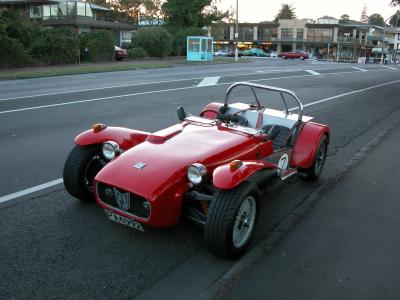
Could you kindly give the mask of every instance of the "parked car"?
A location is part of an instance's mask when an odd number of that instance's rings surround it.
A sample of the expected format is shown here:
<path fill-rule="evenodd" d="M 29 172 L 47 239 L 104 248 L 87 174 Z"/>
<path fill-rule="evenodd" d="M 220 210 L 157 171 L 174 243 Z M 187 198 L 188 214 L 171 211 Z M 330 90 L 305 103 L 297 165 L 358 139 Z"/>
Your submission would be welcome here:
<path fill-rule="evenodd" d="M 227 50 L 220 50 L 216 52 L 213 54 L 216 56 L 228 56 L 229 51 Z"/>
<path fill-rule="evenodd" d="M 73 196 L 84 202 L 96 201 L 103 208 L 109 220 L 143 231 L 150 227 L 162 228 L 176 225 L 183 215 L 204 227 L 204 240 L 209 249 L 217 255 L 230 258 L 242 255 L 250 243 L 254 234 L 263 191 L 270 184 L 276 183 L 276 178 L 284 181 L 300 172 L 307 180 L 315 180 L 319 178 L 325 162 L 330 135 L 330 127 L 310 121 L 312 117 L 303 116 L 303 106 L 298 97 L 290 90 L 251 83 L 242 82 L 233 84 L 228 88 L 223 102 L 212 102 L 205 106 L 198 116 L 187 114 L 182 107 L 177 108 L 180 123 L 153 133 L 101 124 L 97 124 L 75 138 L 75 144 L 64 165 L 63 180 L 67 191 Z M 267 101 L 262 101 L 260 89 L 282 94 L 285 110 L 266 109 Z M 245 87 L 254 98 L 245 103 L 232 103 L 231 96 L 236 88 Z M 291 96 L 299 106 L 297 114 L 290 112 L 286 103 Z"/>
<path fill-rule="evenodd" d="M 309 58 L 309 54 L 303 51 L 297 50 L 294 51 L 282 52 L 277 56 L 284 59 L 289 58 L 297 58 L 302 60 L 307 59 Z"/>
<path fill-rule="evenodd" d="M 244 55 L 249 56 L 266 57 L 267 55 L 262 49 L 258 48 L 250 48 L 252 49 L 244 50 L 243 56 Z"/>
<path fill-rule="evenodd" d="M 228 54 L 227 56 L 231 57 L 235 57 L 235 50 L 230 50 L 229 49 Z M 238 57 L 239 57 L 243 56 L 243 52 L 242 50 L 238 50 Z"/>
<path fill-rule="evenodd" d="M 266 53 L 267 58 L 268 57 L 275 58 L 277 57 L 277 52 L 270 52 Z"/>
<path fill-rule="evenodd" d="M 120 61 L 127 57 L 128 57 L 128 53 L 127 50 L 121 48 L 117 46 L 114 46 L 115 50 L 115 59 L 118 61 Z"/>

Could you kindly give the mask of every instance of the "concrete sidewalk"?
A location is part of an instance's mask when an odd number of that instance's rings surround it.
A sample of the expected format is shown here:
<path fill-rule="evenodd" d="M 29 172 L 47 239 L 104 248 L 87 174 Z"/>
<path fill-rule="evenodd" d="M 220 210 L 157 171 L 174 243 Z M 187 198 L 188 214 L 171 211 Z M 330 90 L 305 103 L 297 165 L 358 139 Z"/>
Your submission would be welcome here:
<path fill-rule="evenodd" d="M 397 127 L 362 161 L 340 180 L 273 250 L 268 252 L 254 264 L 248 273 L 243 275 L 224 296 L 227 299 L 400 299 L 400 220 L 399 216 L 400 206 L 400 128 Z"/>

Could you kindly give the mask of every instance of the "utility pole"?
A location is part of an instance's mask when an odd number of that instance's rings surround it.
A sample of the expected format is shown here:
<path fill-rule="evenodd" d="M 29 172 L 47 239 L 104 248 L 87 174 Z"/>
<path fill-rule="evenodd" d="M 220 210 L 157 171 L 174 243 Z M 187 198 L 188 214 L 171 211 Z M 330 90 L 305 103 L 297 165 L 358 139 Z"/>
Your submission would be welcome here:
<path fill-rule="evenodd" d="M 239 33 L 238 32 L 238 0 L 236 0 L 236 16 L 235 33 L 235 61 L 238 61 L 238 37 Z"/>

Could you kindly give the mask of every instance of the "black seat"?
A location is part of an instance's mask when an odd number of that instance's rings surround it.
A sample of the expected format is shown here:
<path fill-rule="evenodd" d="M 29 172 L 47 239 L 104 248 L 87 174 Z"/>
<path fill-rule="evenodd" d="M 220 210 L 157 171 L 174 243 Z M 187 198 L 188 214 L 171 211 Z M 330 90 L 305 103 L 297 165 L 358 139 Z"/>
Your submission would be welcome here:
<path fill-rule="evenodd" d="M 288 139 L 291 133 L 291 131 L 289 128 L 279 125 L 266 125 L 262 127 L 262 130 L 268 134 L 268 133 L 271 129 L 273 126 L 277 126 L 279 128 L 279 132 L 272 140 L 273 146 L 275 151 L 276 150 L 282 148 L 286 146 L 287 146 Z"/>

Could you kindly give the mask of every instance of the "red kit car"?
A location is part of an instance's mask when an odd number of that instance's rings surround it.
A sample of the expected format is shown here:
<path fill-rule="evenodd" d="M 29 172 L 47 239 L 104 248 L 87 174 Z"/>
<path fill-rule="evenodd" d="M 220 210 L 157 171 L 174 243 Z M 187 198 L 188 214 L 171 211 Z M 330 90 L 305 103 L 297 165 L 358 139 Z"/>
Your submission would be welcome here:
<path fill-rule="evenodd" d="M 74 146 L 66 161 L 63 174 L 65 187 L 71 195 L 83 201 L 95 201 L 104 208 L 106 216 L 111 220 L 145 232 L 146 226 L 162 228 L 176 225 L 182 215 L 195 221 L 204 227 L 204 240 L 209 249 L 216 254 L 225 257 L 236 257 L 244 253 L 253 236 L 263 191 L 271 179 L 279 178 L 283 181 L 298 173 L 310 180 L 318 179 L 325 162 L 330 133 L 326 125 L 310 122 L 312 118 L 304 116 L 302 102 L 290 90 L 242 82 L 234 84 L 227 90 L 224 103 L 215 102 L 208 104 L 198 116 L 187 115 L 182 107 L 178 108 L 180 123 L 153 133 L 97 124 L 76 137 Z M 266 108 L 259 99 L 261 89 L 279 93 L 284 107 L 283 111 Z M 231 103 L 231 92 L 238 87 L 251 91 L 255 101 L 248 103 Z M 298 106 L 297 114 L 291 113 L 287 103 L 289 97 L 294 98 Z"/>

